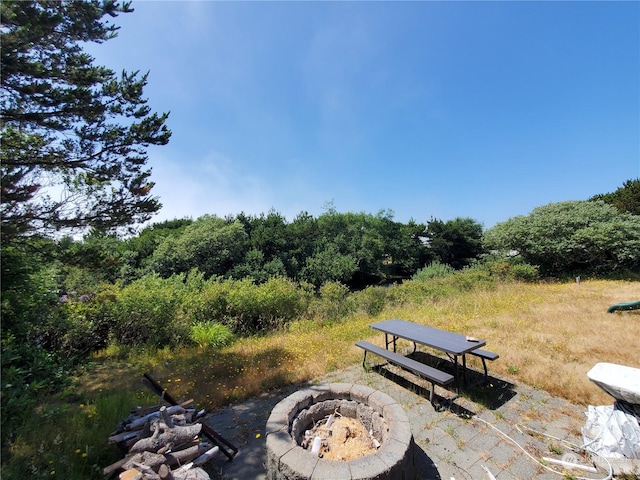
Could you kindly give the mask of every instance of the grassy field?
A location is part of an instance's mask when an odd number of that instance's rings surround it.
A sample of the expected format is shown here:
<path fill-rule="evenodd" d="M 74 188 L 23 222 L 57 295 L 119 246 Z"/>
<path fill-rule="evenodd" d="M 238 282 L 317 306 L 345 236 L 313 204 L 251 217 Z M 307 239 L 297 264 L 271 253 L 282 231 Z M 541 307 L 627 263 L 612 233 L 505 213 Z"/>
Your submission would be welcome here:
<path fill-rule="evenodd" d="M 611 304 L 640 299 L 640 282 L 594 281 L 575 283 L 526 284 L 510 283 L 465 292 L 461 291 L 385 310 L 376 317 L 357 314 L 335 323 L 297 322 L 282 331 L 241 340 L 221 350 L 190 349 L 127 352 L 111 349 L 96 356 L 65 398 L 42 405 L 34 417 L 34 425 L 27 425 L 13 443 L 11 465 L 2 472 L 5 479 L 15 478 L 11 473 L 30 471 L 33 478 L 101 478 L 101 469 L 119 457 L 117 450 L 106 446 L 106 438 L 132 406 L 156 403 L 158 399 L 142 385 L 142 373 L 151 373 L 176 398 L 194 398 L 200 408 L 214 409 L 292 383 L 317 380 L 327 372 L 360 363 L 363 352 L 353 345 L 359 338 L 378 343 L 383 339 L 368 327 L 371 322 L 388 318 L 400 318 L 486 339 L 487 349 L 500 353 L 500 359 L 490 364 L 490 373 L 513 382 L 527 384 L 582 405 L 610 404 L 612 399 L 587 379 L 586 373 L 598 362 L 618 363 L 640 368 L 637 352 L 640 335 L 640 311 L 608 314 L 607 309 Z"/>
<path fill-rule="evenodd" d="M 487 348 L 500 354 L 500 359 L 490 365 L 491 373 L 512 381 L 522 382 L 579 404 L 596 404 L 609 401 L 608 397 L 589 381 L 586 374 L 598 361 L 640 367 L 637 349 L 640 336 L 640 311 L 608 314 L 607 309 L 611 304 L 640 298 L 640 284 L 636 282 L 604 281 L 585 281 L 578 283 L 550 284 L 503 284 L 493 289 L 476 291 L 386 310 L 376 317 L 357 315 L 336 323 L 320 325 L 312 322 L 296 322 L 285 331 L 266 336 L 244 339 L 219 352 L 208 352 L 194 349 L 139 356 L 137 365 L 143 365 L 177 396 L 192 397 L 212 408 L 242 399 L 285 384 L 312 380 L 326 373 L 361 361 L 362 352 L 352 344 L 364 337 L 379 344 L 382 338 L 368 328 L 370 322 L 387 318 L 400 318 L 486 339 Z M 91 389 L 107 389 L 115 383 L 112 375 L 94 376 L 83 385 Z M 118 382 L 140 381 L 135 374 L 119 376 Z"/>

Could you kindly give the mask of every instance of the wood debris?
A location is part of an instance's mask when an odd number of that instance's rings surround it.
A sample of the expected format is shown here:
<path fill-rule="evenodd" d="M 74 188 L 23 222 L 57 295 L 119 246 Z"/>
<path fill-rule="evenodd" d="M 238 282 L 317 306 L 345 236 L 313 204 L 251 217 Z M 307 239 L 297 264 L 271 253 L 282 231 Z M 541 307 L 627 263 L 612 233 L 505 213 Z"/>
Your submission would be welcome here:
<path fill-rule="evenodd" d="M 219 447 L 202 440 L 200 435 L 205 425 L 198 421 L 204 413 L 191 408 L 185 408 L 189 401 L 179 405 L 171 406 L 135 407 L 127 418 L 120 423 L 117 430 L 110 435 L 109 442 L 116 443 L 125 454 L 123 459 L 103 469 L 104 475 L 108 477 L 120 472 L 118 478 L 122 480 L 210 480 L 209 474 L 200 467 L 213 458 L 219 451 Z"/>
<path fill-rule="evenodd" d="M 149 375 L 145 373 L 143 382 L 170 406 L 160 405 L 144 407 L 134 407 L 129 415 L 109 437 L 109 442 L 118 444 L 126 457 L 103 469 L 104 476 L 110 477 L 119 471 L 119 480 L 211 480 L 207 472 L 200 467 L 210 461 L 221 451 L 230 462 L 239 450 L 230 442 L 208 425 L 199 421 L 206 414 L 205 410 L 197 411 L 192 407 L 194 400 L 177 401 Z M 202 435 L 208 440 L 203 442 Z"/>

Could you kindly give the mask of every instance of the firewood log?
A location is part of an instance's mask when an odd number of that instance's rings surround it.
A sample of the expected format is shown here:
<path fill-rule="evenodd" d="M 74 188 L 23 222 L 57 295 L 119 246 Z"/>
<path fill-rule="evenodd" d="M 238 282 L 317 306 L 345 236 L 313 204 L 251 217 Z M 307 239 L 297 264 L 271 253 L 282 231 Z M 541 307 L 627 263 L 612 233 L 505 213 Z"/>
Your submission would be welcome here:
<path fill-rule="evenodd" d="M 169 452 L 164 454 L 167 463 L 170 467 L 174 467 L 182 465 L 191 461 L 205 453 L 208 449 L 208 444 L 202 443 L 182 450 Z"/>
<path fill-rule="evenodd" d="M 140 471 L 134 468 L 132 468 L 122 472 L 119 476 L 119 480 L 141 480 L 143 475 Z"/>
<path fill-rule="evenodd" d="M 104 468 L 103 469 L 103 476 L 108 477 L 114 473 L 118 470 L 122 468 L 123 465 L 127 462 L 128 458 L 128 457 L 121 459 Z"/>
<path fill-rule="evenodd" d="M 219 451 L 219 447 L 215 446 L 198 457 L 194 460 L 193 461 L 193 465 L 194 467 L 198 467 L 203 465 L 212 459 L 217 455 Z"/>
<path fill-rule="evenodd" d="M 182 468 L 175 470 L 171 472 L 173 476 L 174 480 L 211 480 L 207 472 L 200 468 L 196 467 L 187 469 Z"/>
<path fill-rule="evenodd" d="M 166 466 L 168 465 L 162 465 L 159 470 L 158 474 L 161 480 L 174 480 L 174 478 L 171 470 Z"/>
<path fill-rule="evenodd" d="M 135 430 L 139 429 L 143 427 L 147 420 L 152 420 L 160 418 L 160 412 L 156 411 L 148 414 L 144 416 L 133 419 L 124 426 L 128 430 Z M 185 414 L 185 409 L 178 405 L 166 408 L 167 413 L 171 415 L 176 414 Z"/>
<path fill-rule="evenodd" d="M 155 471 L 157 471 L 161 465 L 166 462 L 166 458 L 162 455 L 154 453 L 147 451 L 143 451 L 145 452 L 138 453 L 128 458 L 127 462 L 121 467 L 124 469 L 136 468 L 138 464 L 142 464 L 146 465 Z"/>
<path fill-rule="evenodd" d="M 203 424 L 197 424 L 186 426 L 178 426 L 172 429 L 167 430 L 160 434 L 159 433 L 160 429 L 158 428 L 151 437 L 138 440 L 130 449 L 130 453 L 135 453 L 145 451 L 157 452 L 161 447 L 170 442 L 177 444 L 185 443 L 191 440 L 200 433 Z"/>
<path fill-rule="evenodd" d="M 171 416 L 167 410 L 167 406 L 164 406 L 159 410 L 161 418 L 167 426 L 169 428 L 173 428 L 174 424 Z"/>
<path fill-rule="evenodd" d="M 148 466 L 143 464 L 140 464 L 136 463 L 135 468 L 142 472 L 142 479 L 145 480 L 161 480 L 159 475 Z"/>
<path fill-rule="evenodd" d="M 139 433 L 130 431 L 126 431 L 113 435 L 111 435 L 108 439 L 109 443 L 117 443 L 129 440 L 138 437 Z"/>

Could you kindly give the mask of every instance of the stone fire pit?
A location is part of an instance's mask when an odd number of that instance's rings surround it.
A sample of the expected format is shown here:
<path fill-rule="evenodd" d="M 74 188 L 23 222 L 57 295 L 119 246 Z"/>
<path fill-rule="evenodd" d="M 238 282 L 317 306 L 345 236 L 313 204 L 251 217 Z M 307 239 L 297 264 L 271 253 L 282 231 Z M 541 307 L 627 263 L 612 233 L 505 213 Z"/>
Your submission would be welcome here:
<path fill-rule="evenodd" d="M 314 387 L 298 391 L 284 399 L 274 407 L 266 424 L 267 479 L 272 480 L 332 479 L 357 480 L 414 480 L 416 475 L 414 464 L 413 439 L 408 418 L 401 406 L 388 395 L 363 385 L 341 383 Z M 374 453 L 347 461 L 322 459 L 300 446 L 301 436 L 315 422 L 336 411 L 343 416 L 360 420 L 367 430 L 372 430 L 380 446 Z"/>

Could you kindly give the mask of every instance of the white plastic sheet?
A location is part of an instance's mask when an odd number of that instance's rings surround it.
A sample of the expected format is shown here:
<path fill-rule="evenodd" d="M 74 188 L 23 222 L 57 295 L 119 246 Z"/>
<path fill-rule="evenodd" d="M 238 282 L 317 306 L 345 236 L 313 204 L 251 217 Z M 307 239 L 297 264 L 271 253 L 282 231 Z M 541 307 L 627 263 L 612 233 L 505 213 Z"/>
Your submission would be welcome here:
<path fill-rule="evenodd" d="M 603 457 L 610 458 L 619 458 L 640 459 L 640 425 L 635 415 L 624 410 L 617 403 L 607 406 L 588 406 L 587 421 L 582 431 L 585 447 Z"/>

